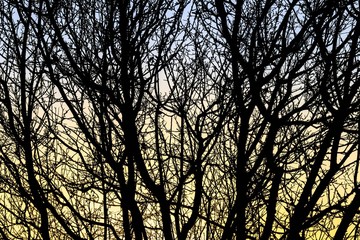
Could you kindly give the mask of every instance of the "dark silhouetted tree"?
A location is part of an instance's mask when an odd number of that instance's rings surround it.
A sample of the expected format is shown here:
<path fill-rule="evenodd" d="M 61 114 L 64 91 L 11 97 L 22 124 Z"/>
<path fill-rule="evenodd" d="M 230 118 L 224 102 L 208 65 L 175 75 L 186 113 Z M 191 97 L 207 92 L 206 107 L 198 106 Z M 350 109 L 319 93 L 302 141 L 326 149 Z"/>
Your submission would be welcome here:
<path fill-rule="evenodd" d="M 3 239 L 260 239 L 350 239 L 359 235 L 359 106 L 359 19 L 359 3 L 355 1 L 259 0 L 228 1 L 212 0 L 128 0 L 114 1 L 52 0 L 22 1 L 4 0 L 0 4 L 0 233 Z"/>

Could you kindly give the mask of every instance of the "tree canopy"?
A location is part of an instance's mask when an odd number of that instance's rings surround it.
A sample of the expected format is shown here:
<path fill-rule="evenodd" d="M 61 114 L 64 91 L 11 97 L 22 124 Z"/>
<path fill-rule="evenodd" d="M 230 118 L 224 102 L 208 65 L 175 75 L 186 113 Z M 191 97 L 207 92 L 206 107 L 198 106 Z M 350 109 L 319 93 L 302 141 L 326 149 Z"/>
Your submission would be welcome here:
<path fill-rule="evenodd" d="M 304 0 L 71 0 L 2 0 L 0 4 L 0 235 L 2 239 L 166 239 L 261 239 L 356 239 L 360 234 L 360 139 L 360 1 Z"/>

